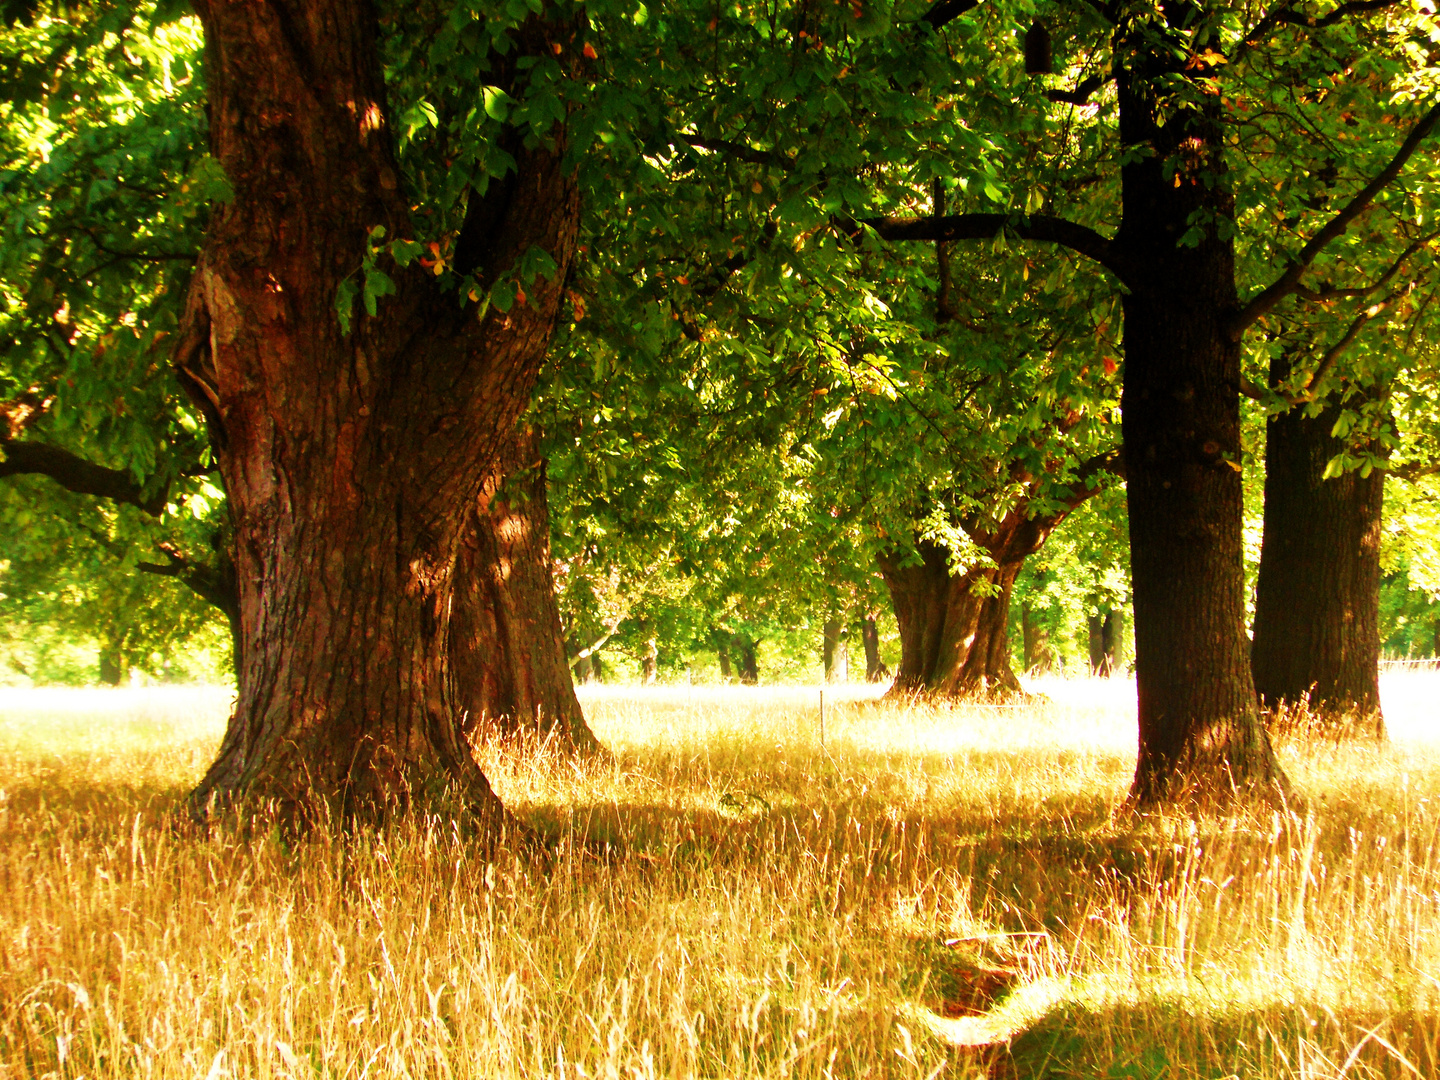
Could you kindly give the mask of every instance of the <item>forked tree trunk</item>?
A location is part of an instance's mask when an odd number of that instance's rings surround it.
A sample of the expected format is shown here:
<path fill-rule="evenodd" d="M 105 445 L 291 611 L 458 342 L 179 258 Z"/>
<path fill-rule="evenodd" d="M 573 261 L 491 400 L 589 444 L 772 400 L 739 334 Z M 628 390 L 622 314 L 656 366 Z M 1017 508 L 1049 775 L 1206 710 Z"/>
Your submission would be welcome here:
<path fill-rule="evenodd" d="M 992 556 L 995 566 L 977 566 L 953 578 L 948 571 L 948 551 L 928 539 L 915 544 L 919 562 L 894 555 L 881 555 L 877 561 L 892 598 L 901 639 L 902 657 L 891 692 L 898 695 L 1003 696 L 1024 692 L 1011 664 L 1008 637 L 1009 606 L 1014 583 L 1026 557 L 1038 550 L 1071 507 L 1044 518 L 1027 519 L 1028 501 L 1023 499 L 993 530 L 973 529 L 972 538 Z M 1087 488 L 1072 501 L 1075 506 L 1095 490 Z"/>
<path fill-rule="evenodd" d="M 958 692 L 962 696 L 991 697 L 1006 697 L 1022 695 L 1024 691 L 1013 669 L 1009 645 L 1009 614 L 1014 582 L 1023 565 L 1024 555 L 1002 563 L 991 579 L 991 588 L 996 590 L 993 595 L 985 597 L 979 609 L 974 635 L 957 679 Z"/>
<path fill-rule="evenodd" d="M 1100 613 L 1093 613 L 1087 616 L 1087 632 L 1090 667 L 1093 675 L 1100 677 L 1111 677 L 1122 663 L 1123 615 L 1114 608 Z"/>
<path fill-rule="evenodd" d="M 1286 784 L 1258 712 L 1244 625 L 1239 403 L 1240 343 L 1226 325 L 1238 309 L 1232 241 L 1219 224 L 1233 219 L 1234 205 L 1225 183 L 1224 135 L 1216 104 L 1208 113 L 1179 107 L 1161 123 L 1150 75 L 1122 68 L 1118 76 L 1122 144 L 1155 147 L 1153 155 L 1137 156 L 1122 168 L 1123 223 L 1113 243 L 1131 268 L 1131 289 L 1124 297 L 1125 370 L 1122 409 L 1133 581 L 1139 714 L 1139 750 L 1132 794 L 1138 805 L 1188 798 L 1228 801 L 1241 791 L 1274 794 Z M 1137 37 L 1135 67 L 1170 63 Z M 1199 239 L 1187 234 L 1197 217 L 1203 222 Z"/>
<path fill-rule="evenodd" d="M 1257 583 L 1252 660 L 1256 688 L 1266 708 L 1306 702 L 1314 714 L 1340 722 L 1360 721 L 1381 738 L 1384 734 L 1378 683 L 1380 550 L 1384 471 L 1376 469 L 1366 478 L 1353 471 L 1325 480 L 1325 464 L 1345 447 L 1342 440 L 1330 436 L 1339 408 L 1333 405 L 1312 418 L 1298 408 L 1271 418 L 1267 425 L 1264 531 Z M 1272 364 L 1272 385 L 1289 374 L 1287 357 L 1279 356 Z"/>
<path fill-rule="evenodd" d="M 459 546 L 450 634 L 450 657 L 456 689 L 456 699 L 467 733 L 491 732 L 519 736 L 567 751 L 590 753 L 600 748 L 583 715 L 567 664 L 551 562 L 546 464 L 539 447 L 539 432 L 523 424 L 513 432 L 475 501 Z"/>
<path fill-rule="evenodd" d="M 211 148 L 234 189 L 234 199 L 216 209 L 192 285 L 175 359 L 183 382 L 210 419 L 233 518 L 243 657 L 236 706 L 217 757 L 191 799 L 196 811 L 242 794 L 274 800 L 289 815 L 371 816 L 438 798 L 493 820 L 502 813 L 464 738 L 449 659 L 454 569 L 468 514 L 522 408 L 550 339 L 578 224 L 578 191 L 563 162 L 563 129 L 557 124 L 534 149 L 515 148 L 516 171 L 472 199 L 455 251 L 455 265 L 487 288 L 533 245 L 550 252 L 560 273 L 527 283 L 528 301 L 505 312 L 460 308 L 425 269 L 386 267 L 398 290 L 369 318 L 356 306 L 349 336 L 343 335 L 334 310 L 340 282 L 360 272 L 372 228 L 384 225 L 387 237 L 410 237 L 409 201 L 393 153 L 373 9 L 363 0 L 276 0 L 268 5 L 196 0 L 205 33 Z M 548 52 L 549 37 L 573 53 L 570 37 L 532 19 L 511 54 Z"/>

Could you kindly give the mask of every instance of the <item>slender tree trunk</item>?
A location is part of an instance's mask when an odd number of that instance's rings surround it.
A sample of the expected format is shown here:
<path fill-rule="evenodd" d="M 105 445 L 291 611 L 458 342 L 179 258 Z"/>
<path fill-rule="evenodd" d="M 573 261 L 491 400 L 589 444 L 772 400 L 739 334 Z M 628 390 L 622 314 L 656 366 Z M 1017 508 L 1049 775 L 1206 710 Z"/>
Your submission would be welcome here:
<path fill-rule="evenodd" d="M 1105 616 L 1097 612 L 1087 613 L 1087 641 L 1090 672 L 1092 676 L 1108 675 L 1104 645 L 1103 634 Z"/>
<path fill-rule="evenodd" d="M 757 649 L 759 642 L 738 634 L 732 637 L 731 652 L 737 671 L 739 683 L 746 685 L 755 685 L 759 682 Z"/>
<path fill-rule="evenodd" d="M 1101 613 L 1093 613 L 1087 616 L 1088 648 L 1091 672 L 1094 676 L 1107 678 L 1113 675 L 1122 663 L 1123 614 L 1114 608 Z"/>
<path fill-rule="evenodd" d="M 866 614 L 861 624 L 861 633 L 866 661 L 866 681 L 872 683 L 881 681 L 890 674 L 880 655 L 880 638 L 875 614 L 871 612 Z"/>
<path fill-rule="evenodd" d="M 1124 621 L 1125 617 L 1123 609 L 1112 608 L 1107 614 L 1102 625 L 1102 647 L 1104 651 L 1107 677 L 1124 670 L 1126 661 L 1124 629 Z"/>
<path fill-rule="evenodd" d="M 467 735 L 481 730 L 521 736 L 563 749 L 587 753 L 600 749 L 578 703 L 567 663 L 551 562 L 546 464 L 540 452 L 538 430 L 522 425 L 512 433 L 474 502 L 458 550 L 450 634 L 450 661 L 456 686 L 456 705 L 462 712 Z"/>
<path fill-rule="evenodd" d="M 652 630 L 647 633 L 645 640 L 645 650 L 642 657 L 642 684 L 647 686 L 655 684 L 658 678 L 658 642 Z"/>
<path fill-rule="evenodd" d="M 1325 480 L 1325 464 L 1345 447 L 1330 435 L 1339 410 L 1333 405 L 1312 418 L 1298 408 L 1271 418 L 1267 425 L 1264 532 L 1257 584 L 1252 663 L 1256 687 L 1265 708 L 1306 702 L 1314 714 L 1338 722 L 1361 721 L 1382 738 L 1384 730 L 1378 686 L 1380 547 L 1384 471 L 1376 469 L 1366 478 L 1353 471 Z M 1272 362 L 1272 384 L 1289 375 L 1289 358 L 1281 355 Z"/>
<path fill-rule="evenodd" d="M 99 654 L 99 676 L 102 683 L 111 686 L 120 686 L 127 680 L 129 667 L 127 659 L 125 646 L 128 630 L 110 632 L 103 638 Z"/>
<path fill-rule="evenodd" d="M 717 643 L 717 660 L 722 681 L 728 683 L 732 677 L 730 653 L 728 645 L 723 641 Z"/>
<path fill-rule="evenodd" d="M 1123 223 L 1114 243 L 1134 269 L 1134 288 L 1124 296 L 1125 369 L 1122 410 L 1133 577 L 1139 709 L 1139 751 L 1132 795 L 1140 805 L 1186 798 L 1227 801 L 1243 790 L 1274 794 L 1286 784 L 1259 716 L 1244 625 L 1239 403 L 1240 345 L 1225 325 L 1238 307 L 1232 242 L 1217 224 L 1205 224 L 1197 242 L 1181 244 L 1197 214 L 1203 222 L 1233 220 L 1234 206 L 1226 187 L 1223 128 L 1216 115 L 1183 108 L 1172 111 L 1161 125 L 1149 80 L 1123 68 L 1118 77 L 1122 143 L 1154 146 L 1154 155 L 1138 156 L 1122 169 Z M 1149 56 L 1153 46 L 1137 40 L 1137 56 Z"/>
<path fill-rule="evenodd" d="M 833 616 L 824 622 L 822 633 L 823 646 L 822 653 L 825 683 L 838 683 L 847 681 L 848 669 L 846 644 L 843 637 L 844 623 L 838 618 Z"/>
<path fill-rule="evenodd" d="M 234 528 L 242 658 L 236 708 L 216 759 L 192 797 L 196 811 L 241 794 L 273 799 L 288 816 L 375 816 L 440 797 L 495 822 L 502 812 L 464 737 L 449 659 L 454 570 L 468 514 L 522 408 L 549 342 L 578 224 L 578 191 L 563 162 L 563 130 L 558 124 L 532 149 L 515 146 L 516 171 L 472 199 L 455 251 L 455 266 L 488 287 L 533 245 L 550 252 L 560 270 L 555 279 L 529 282 L 527 303 L 477 318 L 421 268 L 386 267 L 397 288 L 370 318 L 356 304 L 350 333 L 343 335 L 334 310 L 340 282 L 359 273 L 373 227 L 384 225 L 387 237 L 410 237 L 409 201 L 393 153 L 373 8 L 363 0 L 276 0 L 268 5 L 196 0 L 205 33 L 211 148 L 234 189 L 234 198 L 216 210 L 194 277 L 175 357 L 181 380 L 211 421 Z M 533 19 L 517 36 L 514 55 L 546 53 L 550 28 Z"/>
<path fill-rule="evenodd" d="M 1047 674 L 1053 666 L 1053 654 L 1049 644 L 1049 632 L 1044 626 L 1040 625 L 1030 607 L 1026 604 L 1022 606 L 1022 632 L 1024 640 L 1024 664 L 1027 671 L 1033 674 Z"/>

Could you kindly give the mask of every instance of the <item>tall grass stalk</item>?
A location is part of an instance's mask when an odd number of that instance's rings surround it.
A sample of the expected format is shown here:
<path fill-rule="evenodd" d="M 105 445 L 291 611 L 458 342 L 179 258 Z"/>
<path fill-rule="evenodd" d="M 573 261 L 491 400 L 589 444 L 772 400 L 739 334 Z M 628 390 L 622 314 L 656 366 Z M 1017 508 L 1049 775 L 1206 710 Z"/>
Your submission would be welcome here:
<path fill-rule="evenodd" d="M 826 747 L 820 748 L 815 689 L 598 688 L 586 694 L 587 713 L 615 759 L 592 766 L 489 744 L 476 752 L 508 804 L 558 844 L 547 865 L 502 849 L 488 856 L 449 821 L 415 816 L 363 835 L 322 828 L 298 841 L 253 829 L 199 837 L 171 829 L 172 812 L 214 752 L 229 699 L 223 691 L 9 692 L 0 701 L 0 1077 L 935 1077 L 1432 1077 L 1440 1070 L 1440 759 L 1432 726 L 1440 676 L 1416 672 L 1386 679 L 1390 744 L 1284 742 L 1283 760 L 1307 802 L 1287 813 L 1224 818 L 1119 814 L 1135 758 L 1133 686 L 1117 680 L 1042 684 L 1050 699 L 1022 709 L 897 707 L 827 688 Z"/>

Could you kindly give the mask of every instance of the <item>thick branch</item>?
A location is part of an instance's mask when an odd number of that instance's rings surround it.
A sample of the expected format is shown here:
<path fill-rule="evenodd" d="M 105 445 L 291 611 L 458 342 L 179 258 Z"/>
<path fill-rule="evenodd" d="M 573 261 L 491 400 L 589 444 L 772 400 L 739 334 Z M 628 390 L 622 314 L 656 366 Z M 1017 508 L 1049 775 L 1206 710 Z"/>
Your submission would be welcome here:
<path fill-rule="evenodd" d="M 92 495 L 135 506 L 149 514 L 159 517 L 169 497 L 165 490 L 149 493 L 125 471 L 107 468 L 85 460 L 64 449 L 43 443 L 7 440 L 0 443 L 5 458 L 0 463 L 0 477 L 24 474 L 47 476 L 68 490 L 80 494 Z"/>
<path fill-rule="evenodd" d="M 1336 24 L 1353 15 L 1371 13 L 1399 5 L 1402 0 L 1351 0 L 1340 5 L 1325 16 L 1317 16 L 1294 10 L 1293 0 L 1283 0 L 1280 4 L 1265 15 L 1243 38 L 1241 47 L 1232 59 L 1237 59 L 1244 51 L 1258 43 L 1271 31 L 1281 24 L 1293 25 L 1311 29 L 1325 28 Z"/>
<path fill-rule="evenodd" d="M 1388 165 L 1378 174 L 1304 246 L 1297 257 L 1276 281 L 1252 298 L 1230 322 L 1229 331 L 1233 340 L 1237 340 L 1249 326 L 1269 312 L 1283 299 L 1299 290 L 1302 276 L 1326 246 L 1345 232 L 1349 224 L 1370 205 L 1376 195 L 1392 182 L 1440 121 L 1440 103 L 1430 109 L 1412 129 Z"/>
<path fill-rule="evenodd" d="M 226 614 L 233 624 L 238 616 L 239 608 L 238 592 L 233 565 L 225 558 L 219 566 L 194 562 L 187 557 L 173 544 L 167 542 L 156 545 L 167 558 L 166 564 L 138 562 L 135 567 L 142 572 L 175 578 L 191 589 L 194 593 Z"/>
<path fill-rule="evenodd" d="M 1107 83 L 1113 76 L 1092 75 L 1084 80 L 1073 90 L 1052 89 L 1045 91 L 1044 96 L 1052 102 L 1080 106 L 1086 104 L 1091 95 Z"/>
<path fill-rule="evenodd" d="M 999 214 L 969 213 L 958 215 L 904 219 L 890 217 L 870 219 L 863 223 L 884 239 L 894 241 L 944 241 L 990 239 L 1003 232 L 1023 240 L 1053 243 L 1073 250 L 1099 263 L 1128 284 L 1126 267 L 1112 241 L 1087 226 L 1052 216 L 1037 214 L 1027 216 Z"/>
<path fill-rule="evenodd" d="M 680 138 L 693 148 L 710 151 L 748 162 L 777 168 L 783 171 L 789 171 L 794 164 L 790 159 L 781 154 L 724 139 L 713 139 L 691 134 L 681 134 Z"/>
<path fill-rule="evenodd" d="M 981 0 L 938 0 L 926 13 L 920 20 L 937 30 L 957 18 L 978 7 Z"/>

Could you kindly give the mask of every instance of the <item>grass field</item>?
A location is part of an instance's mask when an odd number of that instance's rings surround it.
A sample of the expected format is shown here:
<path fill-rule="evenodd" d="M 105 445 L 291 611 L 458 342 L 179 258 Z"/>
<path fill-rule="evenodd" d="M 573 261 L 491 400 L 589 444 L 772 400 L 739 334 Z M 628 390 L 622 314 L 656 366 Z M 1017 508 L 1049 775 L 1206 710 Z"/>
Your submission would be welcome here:
<path fill-rule="evenodd" d="M 0 1077 L 854 1077 L 1433 1077 L 1440 1073 L 1440 673 L 1406 673 L 1385 679 L 1389 745 L 1283 743 L 1283 761 L 1308 802 L 1294 813 L 1235 819 L 1118 815 L 1133 763 L 1133 687 L 1121 681 L 1042 682 L 1048 702 L 1023 709 L 889 707 L 856 690 L 829 690 L 823 749 L 815 689 L 597 688 L 584 695 L 592 726 L 616 757 L 602 767 L 481 749 L 486 768 L 509 806 L 563 842 L 547 868 L 503 853 L 489 861 L 444 821 L 409 820 L 372 835 L 201 839 L 171 831 L 167 817 L 210 759 L 229 701 L 223 690 L 0 691 Z M 599 837 L 624 853 L 604 860 L 573 840 Z"/>

